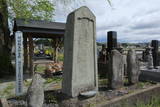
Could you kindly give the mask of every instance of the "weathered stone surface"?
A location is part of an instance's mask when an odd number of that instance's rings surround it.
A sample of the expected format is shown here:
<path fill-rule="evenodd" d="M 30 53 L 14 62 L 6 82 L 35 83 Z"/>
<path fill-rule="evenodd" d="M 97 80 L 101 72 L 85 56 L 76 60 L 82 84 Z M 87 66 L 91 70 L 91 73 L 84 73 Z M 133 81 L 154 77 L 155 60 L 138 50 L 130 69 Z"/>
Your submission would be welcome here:
<path fill-rule="evenodd" d="M 123 86 L 124 70 L 124 60 L 123 56 L 120 52 L 116 50 L 112 50 L 109 56 L 108 70 L 109 74 L 108 78 L 109 80 L 108 84 L 110 88 L 116 89 L 121 87 Z"/>
<path fill-rule="evenodd" d="M 147 68 L 149 69 L 153 69 L 153 59 L 151 51 L 150 52 L 148 56 L 147 54 L 148 63 Z"/>
<path fill-rule="evenodd" d="M 44 95 L 43 84 L 42 78 L 39 74 L 35 74 L 33 77 L 32 82 L 28 90 L 27 95 L 27 103 L 28 107 L 42 107 L 44 99 Z"/>
<path fill-rule="evenodd" d="M 129 83 L 133 84 L 131 83 L 137 83 L 138 82 L 138 78 L 140 73 L 139 66 L 139 64 L 136 58 L 136 55 L 135 50 L 132 49 L 128 51 L 127 58 L 127 72 Z"/>
<path fill-rule="evenodd" d="M 67 19 L 66 30 L 65 34 L 64 47 L 65 51 L 64 52 L 64 71 L 63 76 L 62 91 L 63 93 L 69 95 L 67 96 L 75 97 L 79 95 L 79 93 L 87 91 L 96 90 L 98 90 L 97 75 L 97 58 L 96 53 L 97 55 L 96 40 L 96 20 L 94 14 L 86 7 L 82 7 L 69 14 L 68 18 Z"/>
<path fill-rule="evenodd" d="M 0 107 L 9 107 L 8 101 L 4 98 L 1 98 L 0 101 Z"/>

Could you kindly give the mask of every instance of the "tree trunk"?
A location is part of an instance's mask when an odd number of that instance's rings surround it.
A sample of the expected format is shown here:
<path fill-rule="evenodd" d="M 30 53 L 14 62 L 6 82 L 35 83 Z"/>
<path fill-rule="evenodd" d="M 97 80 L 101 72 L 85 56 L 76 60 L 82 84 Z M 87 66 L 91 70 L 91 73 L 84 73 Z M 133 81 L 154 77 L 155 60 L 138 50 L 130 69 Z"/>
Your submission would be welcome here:
<path fill-rule="evenodd" d="M 0 63 L 0 74 L 7 74 L 13 70 L 13 68 L 11 64 L 11 46 L 10 35 L 8 23 L 8 16 L 7 5 L 6 0 L 0 0 L 0 60 L 1 58 Z"/>

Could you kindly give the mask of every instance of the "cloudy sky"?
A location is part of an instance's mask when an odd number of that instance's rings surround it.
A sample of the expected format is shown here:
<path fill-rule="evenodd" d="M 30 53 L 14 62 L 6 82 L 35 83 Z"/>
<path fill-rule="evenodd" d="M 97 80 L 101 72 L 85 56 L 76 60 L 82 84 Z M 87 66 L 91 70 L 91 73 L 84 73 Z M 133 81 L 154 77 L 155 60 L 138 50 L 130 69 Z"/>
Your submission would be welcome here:
<path fill-rule="evenodd" d="M 66 22 L 67 15 L 75 9 L 78 8 L 83 5 L 88 6 L 95 15 L 96 16 L 97 24 L 97 41 L 101 42 L 105 42 L 106 41 L 107 31 L 117 31 L 118 41 L 121 42 L 147 42 L 156 39 L 160 40 L 160 0 L 111 0 L 112 6 L 110 6 L 107 2 L 107 0 L 85 0 L 85 2 L 79 3 L 74 3 L 69 6 L 69 8 L 62 7 L 61 5 L 57 5 L 56 11 L 55 14 L 55 21 L 62 22 Z"/>

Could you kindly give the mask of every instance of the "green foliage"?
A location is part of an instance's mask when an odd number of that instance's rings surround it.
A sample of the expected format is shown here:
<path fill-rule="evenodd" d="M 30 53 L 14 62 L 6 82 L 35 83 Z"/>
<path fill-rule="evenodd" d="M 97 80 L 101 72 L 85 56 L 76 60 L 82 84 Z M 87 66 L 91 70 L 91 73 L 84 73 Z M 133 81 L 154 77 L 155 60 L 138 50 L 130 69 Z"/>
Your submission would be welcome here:
<path fill-rule="evenodd" d="M 50 103 L 48 104 L 52 103 L 57 104 L 58 102 L 55 96 L 51 94 L 45 94 L 45 103 Z"/>
<path fill-rule="evenodd" d="M 150 102 L 146 104 L 144 102 L 140 102 L 140 100 L 136 105 L 136 107 L 160 107 L 160 97 L 155 97 L 153 98 L 152 98 Z"/>
<path fill-rule="evenodd" d="M 64 61 L 64 54 L 60 53 L 58 53 L 58 61 Z"/>
<path fill-rule="evenodd" d="M 110 6 L 112 6 L 111 1 L 112 0 L 107 0 L 107 2 L 108 2 Z"/>
<path fill-rule="evenodd" d="M 26 80 L 25 82 L 24 80 L 24 84 L 27 88 L 29 85 L 30 87 L 31 81 Z"/>
<path fill-rule="evenodd" d="M 51 78 L 47 78 L 44 84 L 46 84 L 54 82 L 58 83 L 58 82 L 62 81 L 62 78 L 60 77 L 55 77 Z"/>
<path fill-rule="evenodd" d="M 108 79 L 100 79 L 99 81 L 99 85 L 104 85 L 108 84 Z"/>
<path fill-rule="evenodd" d="M 147 85 L 150 85 L 152 83 L 148 82 L 138 82 L 137 85 L 139 88 L 143 88 Z"/>
<path fill-rule="evenodd" d="M 13 92 L 12 94 L 12 90 L 14 89 L 14 85 L 15 84 L 12 83 L 8 84 L 8 86 L 2 91 L 0 91 L 0 97 L 7 97 L 12 96 Z"/>
<path fill-rule="evenodd" d="M 8 5 L 8 9 L 9 15 L 11 19 L 16 18 L 30 19 L 39 20 L 52 20 L 54 13 L 53 15 L 54 9 L 54 5 L 48 0 L 6 0 L 6 1 Z"/>
<path fill-rule="evenodd" d="M 44 72 L 46 68 L 45 66 L 38 65 L 35 72 L 41 73 L 45 73 Z"/>

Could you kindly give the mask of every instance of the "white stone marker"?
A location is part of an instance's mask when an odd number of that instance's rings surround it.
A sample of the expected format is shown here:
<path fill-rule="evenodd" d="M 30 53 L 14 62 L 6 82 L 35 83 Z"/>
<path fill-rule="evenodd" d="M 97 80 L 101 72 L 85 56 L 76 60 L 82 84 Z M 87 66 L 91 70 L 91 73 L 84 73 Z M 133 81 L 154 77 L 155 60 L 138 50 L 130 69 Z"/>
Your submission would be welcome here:
<path fill-rule="evenodd" d="M 94 15 L 87 7 L 84 6 L 80 8 L 69 14 L 68 18 L 67 19 L 65 36 L 64 45 L 64 69 L 62 87 L 62 92 L 67 95 L 73 97 L 75 97 L 85 92 L 90 93 L 90 91 L 98 92 L 97 73 L 97 58 L 96 37 L 96 19 Z"/>
<path fill-rule="evenodd" d="M 15 38 L 16 42 L 15 41 L 16 45 L 16 94 L 17 96 L 22 95 L 23 91 L 23 33 L 21 31 L 17 31 L 15 34 Z"/>

